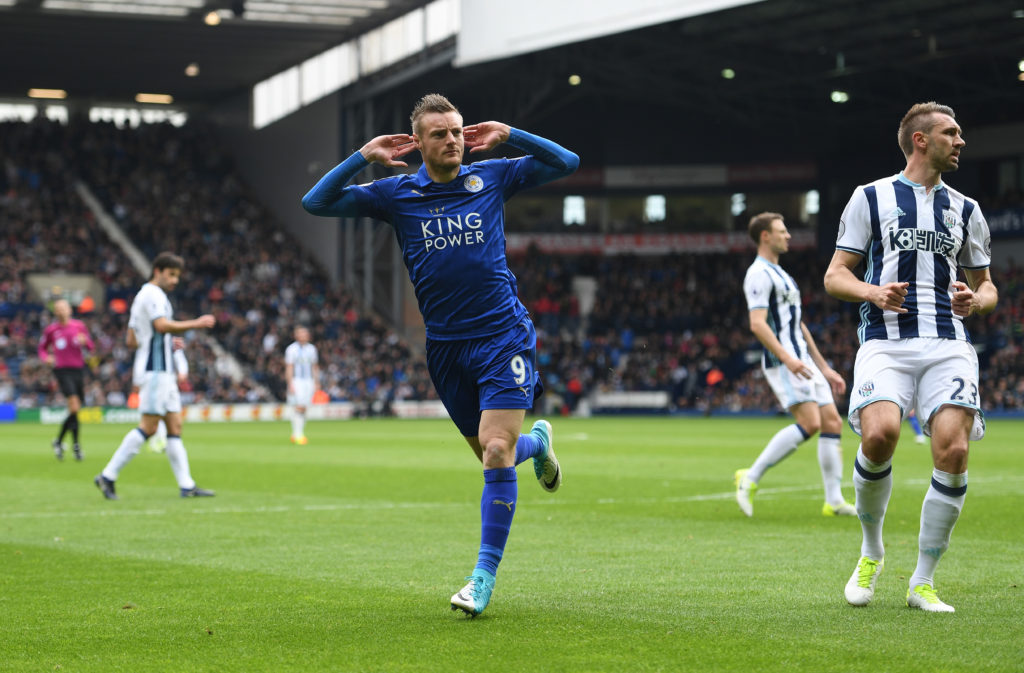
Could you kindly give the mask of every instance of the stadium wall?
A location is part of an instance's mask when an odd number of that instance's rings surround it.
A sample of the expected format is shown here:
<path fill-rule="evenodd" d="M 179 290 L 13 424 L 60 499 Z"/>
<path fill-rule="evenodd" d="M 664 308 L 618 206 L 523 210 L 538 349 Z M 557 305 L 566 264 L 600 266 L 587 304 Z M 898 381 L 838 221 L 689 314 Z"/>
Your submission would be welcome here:
<path fill-rule="evenodd" d="M 299 238 L 314 257 L 323 264 L 332 282 L 337 283 L 340 278 L 339 258 L 342 232 L 337 220 L 309 215 L 301 207 L 300 200 L 321 175 L 340 162 L 339 115 L 339 95 L 330 95 L 258 131 L 252 130 L 248 114 L 248 97 L 226 105 L 211 116 L 217 123 L 236 160 L 238 169 L 261 200 L 285 227 Z"/>

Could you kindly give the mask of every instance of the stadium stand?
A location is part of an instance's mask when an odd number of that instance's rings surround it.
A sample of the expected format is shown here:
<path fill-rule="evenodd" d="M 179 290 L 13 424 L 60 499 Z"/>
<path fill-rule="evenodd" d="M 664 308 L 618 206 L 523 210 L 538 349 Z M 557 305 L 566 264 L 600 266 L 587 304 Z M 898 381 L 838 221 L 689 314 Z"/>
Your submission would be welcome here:
<path fill-rule="evenodd" d="M 663 390 L 670 394 L 674 409 L 704 412 L 771 412 L 779 411 L 759 368 L 761 347 L 747 328 L 746 306 L 742 303 L 742 277 L 736 271 L 736 255 L 702 254 L 655 256 L 619 255 L 612 257 L 582 256 L 554 258 L 534 250 L 511 264 L 519 275 L 521 295 L 537 319 L 541 365 L 548 390 L 566 399 L 566 410 L 573 410 L 576 402 L 594 392 Z M 983 377 L 993 391 L 992 410 L 1024 409 L 1024 386 L 1016 373 L 1021 363 L 1020 270 L 1012 268 L 993 271 L 1006 311 L 972 319 L 970 330 L 980 355 Z M 787 263 L 802 290 L 804 319 L 823 353 L 850 382 L 856 353 L 857 305 L 838 303 L 825 293 L 821 281 L 826 261 L 816 250 L 788 252 Z M 572 278 L 580 275 L 593 276 L 598 284 L 593 312 L 580 316 L 573 300 L 558 289 L 572 286 Z M 578 390 L 569 391 L 571 381 Z"/>
<path fill-rule="evenodd" d="M 331 399 L 355 402 L 358 414 L 387 414 L 392 401 L 435 398 L 422 357 L 385 321 L 362 308 L 349 290 L 331 285 L 324 272 L 247 189 L 213 130 L 199 125 L 149 125 L 135 129 L 73 121 L 67 125 L 43 122 L 0 124 L 4 169 L 0 194 L 0 229 L 5 243 L 0 274 L 0 397 L 24 407 L 53 404 L 57 394 L 47 368 L 35 358 L 35 341 L 49 317 L 40 302 L 29 297 L 24 275 L 33 271 L 89 272 L 105 285 L 108 299 L 129 302 L 143 279 L 97 225 L 96 218 L 73 189 L 80 179 L 147 258 L 166 248 L 185 255 L 189 271 L 175 298 L 176 309 L 184 316 L 210 312 L 218 317 L 215 340 L 242 363 L 246 376 L 234 381 L 212 342 L 196 337 L 187 345 L 192 371 L 186 402 L 284 400 L 282 352 L 294 323 L 308 323 L 320 352 L 324 389 Z M 535 316 L 539 337 L 539 363 L 549 395 L 542 403 L 564 413 L 585 412 L 593 393 L 659 390 L 668 394 L 671 410 L 705 413 L 778 411 L 758 368 L 759 347 L 748 330 L 736 254 L 618 255 L 553 255 L 534 250 L 509 257 L 524 302 Z M 1018 375 L 1021 363 L 1021 271 L 1012 266 L 994 274 L 1003 296 L 1001 311 L 971 322 L 993 411 L 1024 409 L 1024 381 Z M 834 302 L 820 285 L 826 259 L 815 250 L 789 252 L 787 261 L 803 290 L 805 319 L 823 352 L 848 379 L 852 375 L 857 317 L 855 306 Z M 124 316 L 100 309 L 83 317 L 98 343 L 87 388 L 86 404 L 122 405 L 130 393 L 130 353 L 123 345 Z"/>
<path fill-rule="evenodd" d="M 333 399 L 355 401 L 362 413 L 382 413 L 394 399 L 428 399 L 433 393 L 422 361 L 381 319 L 363 313 L 349 293 L 329 287 L 326 277 L 292 237 L 283 232 L 244 188 L 210 131 L 193 126 L 180 129 L 167 125 L 120 129 L 111 124 L 33 122 L 3 125 L 2 138 L 7 167 L 2 228 L 9 245 L 0 284 L 6 296 L 2 331 L 17 336 L 16 345 L 5 348 L 5 364 L 17 384 L 15 396 L 23 407 L 53 403 L 55 397 L 48 371 L 35 357 L 32 345 L 47 320 L 41 302 L 30 300 L 22 278 L 30 271 L 71 271 L 97 274 L 106 286 L 108 298 L 129 301 L 144 280 L 126 263 L 124 254 L 104 236 L 72 187 L 76 179 L 82 179 L 148 260 L 163 248 L 180 252 L 188 262 L 188 273 L 174 300 L 182 316 L 213 312 L 221 325 L 213 332 L 220 344 L 246 365 L 247 377 L 234 382 L 210 343 L 198 338 L 189 341 L 192 384 L 185 401 L 259 401 L 285 398 L 281 338 L 296 322 L 312 324 L 327 380 L 323 386 Z M 121 345 L 125 319 L 104 313 L 85 320 L 91 331 L 101 337 L 88 390 L 88 405 L 122 401 L 130 393 L 130 354 Z"/>

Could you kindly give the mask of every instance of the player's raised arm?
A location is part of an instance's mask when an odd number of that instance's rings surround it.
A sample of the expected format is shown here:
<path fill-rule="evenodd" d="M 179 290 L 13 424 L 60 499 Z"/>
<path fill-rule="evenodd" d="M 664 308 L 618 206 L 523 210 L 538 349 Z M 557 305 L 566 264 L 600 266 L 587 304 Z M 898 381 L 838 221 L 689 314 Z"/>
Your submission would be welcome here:
<path fill-rule="evenodd" d="M 390 167 L 407 167 L 407 163 L 398 160 L 417 148 L 413 136 L 406 134 L 390 134 L 376 137 L 363 146 L 359 151 L 368 163 L 378 163 Z"/>
<path fill-rule="evenodd" d="M 488 151 L 499 145 L 508 141 L 512 129 L 509 125 L 494 121 L 489 121 L 471 125 L 464 127 L 463 132 L 465 147 L 469 148 L 470 153 Z"/>
<path fill-rule="evenodd" d="M 489 121 L 467 126 L 463 129 L 466 147 L 470 148 L 470 153 L 489 150 L 504 142 L 527 152 L 534 157 L 534 161 L 530 176 L 530 186 L 543 184 L 570 175 L 578 168 L 580 161 L 578 155 L 549 140 L 499 122 Z"/>
<path fill-rule="evenodd" d="M 408 167 L 406 162 L 399 160 L 417 148 L 413 136 L 406 134 L 390 134 L 374 138 L 321 178 L 318 182 L 302 199 L 302 206 L 309 213 L 320 216 L 352 216 L 359 215 L 359 186 L 345 186 L 362 170 L 371 163 L 377 163 L 389 167 Z"/>

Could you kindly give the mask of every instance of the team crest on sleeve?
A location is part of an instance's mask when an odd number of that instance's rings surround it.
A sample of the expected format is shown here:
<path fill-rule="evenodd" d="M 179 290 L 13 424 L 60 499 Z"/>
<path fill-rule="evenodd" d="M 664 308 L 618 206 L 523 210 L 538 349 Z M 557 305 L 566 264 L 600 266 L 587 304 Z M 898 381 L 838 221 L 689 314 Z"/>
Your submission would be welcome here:
<path fill-rule="evenodd" d="M 483 181 L 478 175 L 470 175 L 465 178 L 464 185 L 467 191 L 475 193 L 481 191 L 485 185 Z"/>

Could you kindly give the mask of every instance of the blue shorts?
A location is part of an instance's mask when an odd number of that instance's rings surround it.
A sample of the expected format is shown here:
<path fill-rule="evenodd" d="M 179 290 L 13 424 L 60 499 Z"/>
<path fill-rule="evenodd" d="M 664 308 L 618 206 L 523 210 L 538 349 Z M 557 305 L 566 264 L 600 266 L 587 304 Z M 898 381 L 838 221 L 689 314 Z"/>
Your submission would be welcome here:
<path fill-rule="evenodd" d="M 461 433 L 468 438 L 478 436 L 482 409 L 532 409 L 535 400 L 543 391 L 536 368 L 536 332 L 529 318 L 501 334 L 469 340 L 426 340 L 426 355 L 429 372 L 440 399 Z"/>

